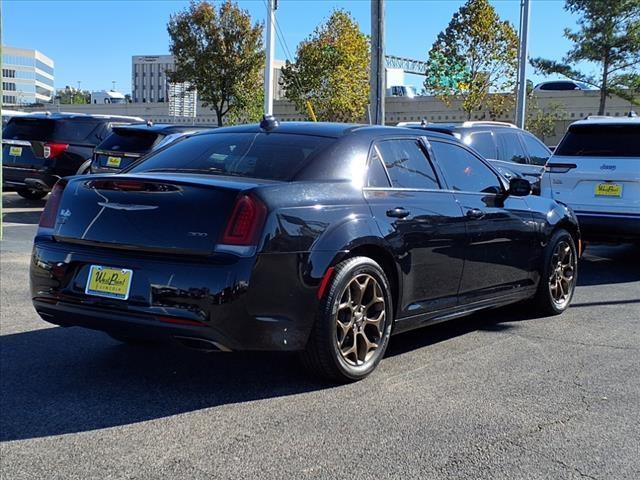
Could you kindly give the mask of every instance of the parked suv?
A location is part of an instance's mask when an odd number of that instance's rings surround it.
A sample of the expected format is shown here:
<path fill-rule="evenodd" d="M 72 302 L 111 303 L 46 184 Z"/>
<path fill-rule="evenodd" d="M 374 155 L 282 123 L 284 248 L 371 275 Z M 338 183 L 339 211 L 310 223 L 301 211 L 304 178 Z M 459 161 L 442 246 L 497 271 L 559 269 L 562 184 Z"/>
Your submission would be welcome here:
<path fill-rule="evenodd" d="M 588 240 L 603 240 L 640 239 L 640 118 L 606 118 L 601 117 L 578 121 L 570 125 L 565 135 L 548 162 L 542 181 L 542 194 L 568 205 L 576 212 L 584 238 Z"/>
<path fill-rule="evenodd" d="M 121 116 L 91 115 L 71 113 L 41 113 L 12 118 L 3 131 L 2 147 L 3 151 L 3 187 L 15 188 L 18 194 L 28 199 L 39 199 L 44 197 L 61 177 L 78 174 L 86 173 L 90 165 L 95 146 L 109 135 L 113 127 L 142 121 L 142 118 Z"/>
<path fill-rule="evenodd" d="M 172 142 L 186 135 L 211 128 L 210 127 L 162 124 L 156 124 L 148 123 L 127 125 L 114 128 L 111 134 L 95 148 L 89 173 L 115 173 L 130 165 L 139 158 Z"/>

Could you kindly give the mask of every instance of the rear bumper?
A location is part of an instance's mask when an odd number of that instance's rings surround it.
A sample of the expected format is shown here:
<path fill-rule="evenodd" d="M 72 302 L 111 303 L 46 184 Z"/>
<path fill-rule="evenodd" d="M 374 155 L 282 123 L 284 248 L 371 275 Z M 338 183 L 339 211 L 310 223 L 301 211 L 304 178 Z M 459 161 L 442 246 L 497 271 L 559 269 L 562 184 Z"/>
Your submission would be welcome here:
<path fill-rule="evenodd" d="M 596 240 L 612 241 L 640 239 L 640 214 L 611 214 L 592 212 L 576 211 L 582 236 L 584 240 L 598 241 Z"/>
<path fill-rule="evenodd" d="M 61 177 L 47 172 L 48 171 L 3 166 L 3 179 L 2 183 L 4 188 L 29 188 L 44 191 L 50 191 L 55 184 Z"/>
<path fill-rule="evenodd" d="M 31 291 L 34 307 L 44 321 L 63 326 L 78 326 L 138 338 L 157 340 L 203 340 L 221 350 L 300 350 L 304 348 L 315 316 L 315 286 L 305 286 L 298 272 L 299 254 L 259 255 L 257 259 L 228 256 L 217 258 L 182 258 L 118 251 L 59 243 L 37 236 L 33 251 L 30 271 Z M 125 301 L 87 295 L 83 292 L 91 264 L 115 266 L 134 270 L 129 300 Z"/>

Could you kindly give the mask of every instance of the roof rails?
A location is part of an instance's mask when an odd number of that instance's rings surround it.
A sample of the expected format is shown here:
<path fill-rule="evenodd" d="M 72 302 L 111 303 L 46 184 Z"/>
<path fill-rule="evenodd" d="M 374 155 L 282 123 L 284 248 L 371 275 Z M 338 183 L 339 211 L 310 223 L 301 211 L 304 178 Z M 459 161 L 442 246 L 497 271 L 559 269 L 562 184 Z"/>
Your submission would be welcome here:
<path fill-rule="evenodd" d="M 494 121 L 486 121 L 482 120 L 480 121 L 465 121 L 462 125 L 462 127 L 469 127 L 481 125 L 494 126 L 502 126 L 512 128 L 519 128 L 513 124 L 508 122 Z"/>
<path fill-rule="evenodd" d="M 605 119 L 616 118 L 608 115 L 590 115 L 586 117 L 586 120 L 592 120 Z"/>

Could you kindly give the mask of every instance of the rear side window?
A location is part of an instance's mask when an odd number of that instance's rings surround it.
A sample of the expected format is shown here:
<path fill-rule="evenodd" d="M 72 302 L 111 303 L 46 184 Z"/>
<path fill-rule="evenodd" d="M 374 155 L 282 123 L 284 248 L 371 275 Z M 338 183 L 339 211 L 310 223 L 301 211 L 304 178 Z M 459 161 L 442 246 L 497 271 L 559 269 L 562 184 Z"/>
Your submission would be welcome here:
<path fill-rule="evenodd" d="M 496 174 L 478 158 L 466 149 L 460 146 L 444 142 L 432 141 L 431 145 L 438 163 L 443 170 L 450 188 L 457 191 L 492 193 L 500 193 L 502 189 L 501 184 Z"/>
<path fill-rule="evenodd" d="M 136 130 L 120 129 L 116 128 L 98 147 L 99 149 L 112 151 L 136 153 L 145 153 L 151 150 L 153 146 L 159 139 L 159 134 L 153 132 Z"/>
<path fill-rule="evenodd" d="M 496 135 L 498 139 L 499 151 L 498 159 L 500 160 L 523 164 L 527 163 L 527 157 L 520 141 L 518 133 L 510 131 L 508 132 L 497 132 Z"/>
<path fill-rule="evenodd" d="M 640 157 L 640 124 L 626 125 L 604 125 L 575 125 L 570 127 L 564 138 L 556 149 L 553 155 L 564 156 L 620 157 Z"/>
<path fill-rule="evenodd" d="M 433 189 L 439 189 L 439 185 L 434 171 L 429 161 L 419 143 L 417 139 L 404 139 L 400 140 L 387 140 L 379 142 L 376 146 L 386 168 L 393 187 L 398 188 Z"/>
<path fill-rule="evenodd" d="M 129 172 L 162 171 L 190 172 L 217 175 L 227 175 L 285 181 L 292 180 L 301 169 L 334 143 L 336 139 L 307 135 L 268 133 L 220 133 L 187 137 L 151 154 L 143 161 L 134 165 Z"/>
<path fill-rule="evenodd" d="M 94 120 L 76 119 L 52 119 L 14 118 L 7 125 L 3 133 L 3 138 L 19 140 L 54 141 L 72 143 L 82 143 L 88 139 L 92 134 L 100 126 L 102 122 Z"/>
<path fill-rule="evenodd" d="M 545 165 L 547 160 L 551 154 L 550 150 L 536 138 L 531 135 L 526 133 L 522 133 L 521 138 L 527 151 L 529 158 L 531 163 L 535 165 Z"/>
<path fill-rule="evenodd" d="M 474 132 L 462 137 L 463 143 L 473 148 L 485 158 L 490 159 L 498 159 L 497 150 L 495 141 L 491 132 L 487 131 L 483 132 Z"/>

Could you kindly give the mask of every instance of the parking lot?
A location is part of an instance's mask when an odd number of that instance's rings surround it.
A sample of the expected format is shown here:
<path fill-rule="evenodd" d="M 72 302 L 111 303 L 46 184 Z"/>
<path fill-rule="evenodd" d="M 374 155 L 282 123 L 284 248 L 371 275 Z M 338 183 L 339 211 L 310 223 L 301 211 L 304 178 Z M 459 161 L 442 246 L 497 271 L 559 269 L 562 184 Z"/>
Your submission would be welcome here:
<path fill-rule="evenodd" d="M 5 479 L 80 478 L 431 478 L 482 479 L 487 478 L 638 479 L 640 470 L 640 250 L 629 245 L 589 247 L 580 264 L 578 288 L 571 308 L 561 317 L 532 318 L 524 307 L 489 312 L 393 337 L 385 359 L 373 376 L 359 383 L 337 387 L 316 382 L 305 375 L 293 354 L 205 354 L 182 349 L 163 350 L 122 345 L 101 333 L 76 328 L 62 329 L 41 321 L 30 304 L 27 275 L 31 242 L 44 201 L 29 202 L 12 193 L 3 194 L 5 227 L 1 261 L 0 474 Z"/>

